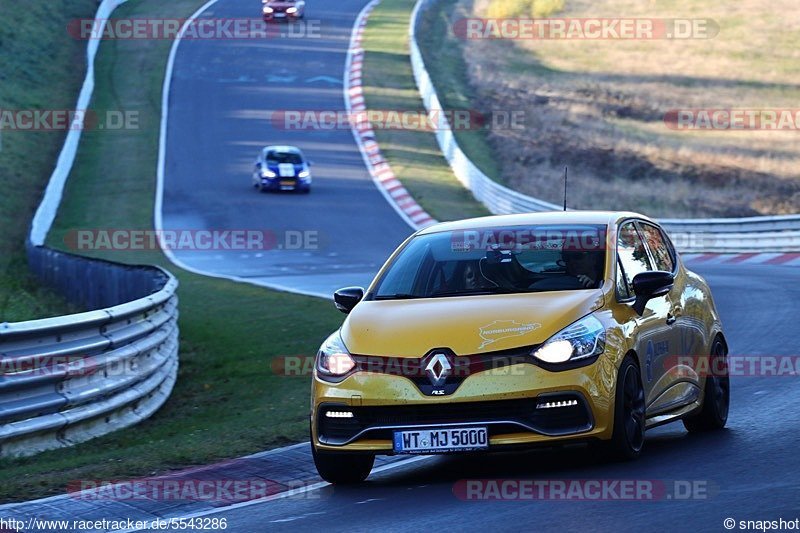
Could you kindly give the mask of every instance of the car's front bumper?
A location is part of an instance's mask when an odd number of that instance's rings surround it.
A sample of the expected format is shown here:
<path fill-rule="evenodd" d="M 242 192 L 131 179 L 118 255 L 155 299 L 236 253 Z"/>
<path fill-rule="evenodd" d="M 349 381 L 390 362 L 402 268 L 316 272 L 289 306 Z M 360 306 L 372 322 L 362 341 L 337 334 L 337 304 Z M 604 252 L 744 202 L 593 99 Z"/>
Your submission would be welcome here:
<path fill-rule="evenodd" d="M 290 13 L 279 13 L 263 14 L 263 19 L 268 22 L 275 21 L 292 20 L 296 20 L 303 17 L 303 13 L 301 10 L 300 12 Z"/>
<path fill-rule="evenodd" d="M 285 190 L 286 191 L 292 191 L 296 190 L 299 191 L 310 190 L 311 184 L 311 180 L 304 180 L 297 178 L 270 179 L 262 178 L 261 181 L 261 186 L 262 190 L 277 191 Z"/>
<path fill-rule="evenodd" d="M 444 397 L 424 396 L 412 381 L 402 376 L 359 372 L 334 385 L 314 377 L 312 419 L 312 439 L 319 450 L 354 451 L 393 454 L 393 431 L 423 428 L 486 426 L 489 432 L 489 450 L 514 446 L 537 445 L 581 440 L 610 439 L 612 430 L 616 366 L 614 359 L 605 355 L 589 366 L 553 373 L 531 364 L 518 364 L 469 376 L 452 395 Z M 351 410 L 354 418 L 325 418 L 326 410 Z M 538 408 L 544 403 L 574 399 L 578 402 L 575 406 Z"/>

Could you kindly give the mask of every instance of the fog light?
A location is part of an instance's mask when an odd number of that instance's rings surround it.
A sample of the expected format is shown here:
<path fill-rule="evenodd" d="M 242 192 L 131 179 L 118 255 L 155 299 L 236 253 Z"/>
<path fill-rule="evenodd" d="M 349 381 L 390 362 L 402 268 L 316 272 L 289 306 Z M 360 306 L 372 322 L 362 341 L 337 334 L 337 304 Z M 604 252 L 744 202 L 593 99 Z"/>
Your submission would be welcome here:
<path fill-rule="evenodd" d="M 537 404 L 537 409 L 542 409 L 557 408 L 574 406 L 578 405 L 578 401 L 573 399 L 574 400 L 568 400 L 548 402 L 541 403 Z"/>
<path fill-rule="evenodd" d="M 353 418 L 353 413 L 349 411 L 327 411 L 325 415 L 328 418 Z"/>

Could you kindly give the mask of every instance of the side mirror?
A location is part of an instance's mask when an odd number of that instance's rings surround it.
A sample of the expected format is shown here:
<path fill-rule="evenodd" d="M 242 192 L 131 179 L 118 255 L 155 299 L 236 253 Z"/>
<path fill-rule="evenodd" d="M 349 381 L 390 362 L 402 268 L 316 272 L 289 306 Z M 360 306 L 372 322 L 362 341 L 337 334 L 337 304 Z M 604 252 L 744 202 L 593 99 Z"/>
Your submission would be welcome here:
<path fill-rule="evenodd" d="M 674 276 L 672 273 L 663 271 L 648 271 L 637 274 L 633 280 L 633 288 L 636 295 L 636 299 L 632 308 L 641 316 L 648 301 L 651 299 L 668 294 L 672 288 L 674 283 Z"/>
<path fill-rule="evenodd" d="M 364 289 L 360 287 L 347 287 L 335 291 L 334 296 L 334 302 L 337 309 L 346 314 L 350 313 L 355 306 L 364 298 Z"/>
<path fill-rule="evenodd" d="M 259 169 L 263 166 L 262 165 L 261 161 L 256 161 L 255 163 L 255 167 Z"/>
<path fill-rule="evenodd" d="M 307 160 L 307 166 L 310 167 L 314 164 L 313 161 L 309 160 L 308 162 Z"/>

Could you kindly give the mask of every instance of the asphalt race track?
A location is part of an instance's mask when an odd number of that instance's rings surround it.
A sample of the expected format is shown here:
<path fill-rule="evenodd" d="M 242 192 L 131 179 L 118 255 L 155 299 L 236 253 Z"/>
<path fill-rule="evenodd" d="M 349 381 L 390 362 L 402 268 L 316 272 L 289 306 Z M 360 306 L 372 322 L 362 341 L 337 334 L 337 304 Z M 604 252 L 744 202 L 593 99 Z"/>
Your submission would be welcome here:
<path fill-rule="evenodd" d="M 268 232 L 278 240 L 272 250 L 238 250 L 184 251 L 174 253 L 181 262 L 194 269 L 243 278 L 264 284 L 326 295 L 345 285 L 366 285 L 390 253 L 413 229 L 394 211 L 374 185 L 349 129 L 298 131 L 285 128 L 271 120 L 271 113 L 291 110 L 338 111 L 345 110 L 342 81 L 353 23 L 366 0 L 308 1 L 307 23 L 282 24 L 275 26 L 285 35 L 251 40 L 182 40 L 177 52 L 171 85 L 164 179 L 163 224 L 164 230 L 252 230 Z M 259 193 L 250 185 L 254 162 L 259 150 L 268 144 L 290 144 L 299 146 L 312 162 L 313 185 L 311 194 L 281 193 Z M 203 13 L 202 17 L 249 18 L 259 15 L 260 3 L 256 0 L 222 0 Z M 309 246 L 294 250 L 297 235 L 309 236 Z"/>
<path fill-rule="evenodd" d="M 177 55 L 171 93 L 163 211 L 164 229 L 266 229 L 279 235 L 286 230 L 319 232 L 319 250 L 275 250 L 256 253 L 182 252 L 175 255 L 184 263 L 196 269 L 309 292 L 328 293 L 339 285 L 366 284 L 392 249 L 412 231 L 374 187 L 350 131 L 284 131 L 273 127 L 268 118 L 269 110 L 344 110 L 341 81 L 352 23 L 367 0 L 308 1 L 307 19 L 320 21 L 321 38 L 182 42 Z M 210 516 L 228 518 L 228 531 L 333 530 L 340 531 L 391 530 L 604 531 L 724 531 L 723 520 L 795 519 L 800 516 L 800 440 L 799 377 L 732 377 L 732 401 L 728 430 L 711 435 L 689 436 L 678 423 L 649 432 L 643 457 L 634 463 L 605 463 L 582 449 L 500 454 L 485 456 L 437 457 L 411 463 L 373 476 L 360 487 L 325 487 L 311 493 L 233 509 L 221 509 Z M 797 355 L 798 269 L 784 266 L 699 265 L 695 268 L 710 281 L 733 355 Z M 546 479 L 649 480 L 667 484 L 691 482 L 707 488 L 705 496 L 682 500 L 675 493 L 650 501 L 461 501 L 452 490 L 458 480 L 500 478 Z M 314 183 L 311 195 L 256 193 L 250 183 L 253 159 L 262 145 L 298 144 L 314 162 Z M 260 4 L 253 0 L 222 0 L 203 15 L 228 18 L 251 17 Z"/>
<path fill-rule="evenodd" d="M 794 519 L 800 516 L 800 458 L 797 431 L 800 424 L 798 376 L 732 377 L 732 395 L 728 429 L 712 435 L 690 436 L 678 422 L 648 432 L 643 457 L 632 463 L 607 463 L 590 455 L 585 448 L 469 456 L 433 457 L 371 476 L 364 485 L 357 487 L 325 487 L 313 492 L 230 510 L 222 509 L 205 517 L 227 517 L 229 531 L 361 531 L 386 529 L 408 531 L 724 531 L 723 519 L 752 520 Z M 796 314 L 800 292 L 796 267 L 705 266 L 697 269 L 711 284 L 733 355 L 796 355 Z M 679 500 L 679 491 L 650 500 L 618 501 L 462 501 L 452 491 L 459 480 L 503 478 L 541 480 L 640 480 L 667 487 L 692 483 L 701 488 L 696 499 Z"/>

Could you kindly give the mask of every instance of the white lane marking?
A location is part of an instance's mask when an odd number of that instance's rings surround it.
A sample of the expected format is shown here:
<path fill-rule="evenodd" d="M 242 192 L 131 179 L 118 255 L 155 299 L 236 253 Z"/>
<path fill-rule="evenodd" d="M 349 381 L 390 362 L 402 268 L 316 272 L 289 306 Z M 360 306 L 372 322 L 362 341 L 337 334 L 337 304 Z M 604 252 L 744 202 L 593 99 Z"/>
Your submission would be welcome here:
<path fill-rule="evenodd" d="M 178 49 L 185 31 L 196 19 L 220 0 L 209 0 L 185 21 L 184 25 L 172 45 L 168 59 L 162 91 L 162 113 L 160 127 L 159 150 L 157 173 L 157 182 L 154 212 L 154 226 L 157 231 L 163 230 L 163 199 L 164 191 L 167 135 L 169 112 L 169 98 L 175 61 Z M 170 249 L 161 249 L 170 262 L 182 269 L 195 274 L 241 283 L 245 283 L 280 291 L 316 297 L 330 300 L 332 295 L 318 291 L 298 289 L 298 288 L 266 281 L 248 279 L 237 276 L 213 272 L 193 267 L 183 262 Z"/>
<path fill-rule="evenodd" d="M 278 494 L 259 499 L 236 503 L 225 507 L 219 507 L 185 515 L 178 517 L 169 517 L 179 519 L 187 520 L 230 511 L 238 509 L 252 506 L 290 497 L 320 489 L 331 485 L 325 481 L 309 485 L 309 486 L 291 490 Z M 405 466 L 434 457 L 435 456 L 415 456 L 392 463 L 373 469 L 371 475 L 388 471 Z M 120 531 L 117 533 L 130 533 L 149 530 L 146 528 L 142 529 L 133 529 Z"/>

